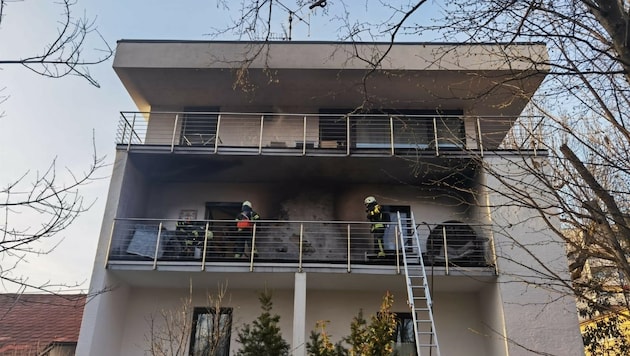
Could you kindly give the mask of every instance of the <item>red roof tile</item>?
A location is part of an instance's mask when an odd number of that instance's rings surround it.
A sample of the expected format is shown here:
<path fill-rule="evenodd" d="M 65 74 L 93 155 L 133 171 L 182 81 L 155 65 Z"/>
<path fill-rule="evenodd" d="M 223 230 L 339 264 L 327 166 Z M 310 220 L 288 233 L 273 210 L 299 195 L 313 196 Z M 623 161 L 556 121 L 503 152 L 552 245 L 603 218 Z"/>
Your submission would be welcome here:
<path fill-rule="evenodd" d="M 17 355 L 36 354 L 50 344 L 54 342 L 77 342 L 83 310 L 86 298 L 84 294 L 61 295 L 41 294 L 0 294 L 0 356 L 9 355 L 13 356 Z"/>

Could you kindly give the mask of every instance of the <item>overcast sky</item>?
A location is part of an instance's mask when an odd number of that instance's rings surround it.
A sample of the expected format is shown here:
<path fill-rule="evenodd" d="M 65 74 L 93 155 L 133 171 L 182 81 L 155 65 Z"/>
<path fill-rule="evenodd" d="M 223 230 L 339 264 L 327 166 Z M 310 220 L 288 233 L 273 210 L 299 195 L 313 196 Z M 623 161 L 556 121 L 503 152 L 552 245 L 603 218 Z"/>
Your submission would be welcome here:
<path fill-rule="evenodd" d="M 115 150 L 115 131 L 120 112 L 137 110 L 112 69 L 112 60 L 91 68 L 91 75 L 101 84 L 98 89 L 79 77 L 52 79 L 41 77 L 19 65 L 0 65 L 0 96 L 6 99 L 0 106 L 0 184 L 2 188 L 28 171 L 26 182 L 31 182 L 38 172 L 44 172 L 55 158 L 60 182 L 70 180 L 65 173 L 66 168 L 78 175 L 88 168 L 92 153 L 92 141 L 94 137 L 98 156 L 106 156 L 106 162 L 112 164 Z M 95 19 L 98 31 L 113 49 L 118 39 L 157 39 L 208 40 L 213 27 L 222 27 L 229 14 L 213 0 L 78 0 L 73 8 L 74 16 Z M 53 252 L 23 261 L 12 275 L 29 277 L 29 283 L 37 284 L 49 281 L 56 283 L 81 284 L 80 290 L 87 290 L 102 220 L 111 170 L 111 164 L 97 175 L 104 178 L 83 188 L 81 192 L 89 203 L 94 201 L 94 206 L 54 240 L 61 243 Z M 54 0 L 7 1 L 0 29 L 0 60 L 21 59 L 41 52 L 56 36 L 63 8 Z M 322 18 L 310 17 L 307 11 L 299 13 L 302 17 L 293 21 L 293 40 L 337 40 L 336 26 L 316 24 Z M 40 223 L 36 217 L 23 215 L 11 217 L 10 223 L 22 226 L 32 226 Z M 95 37 L 82 48 L 86 56 L 94 49 L 103 47 Z M 15 291 L 16 286 L 5 284 L 0 286 L 0 292 Z M 359 16 L 364 16 L 365 3 L 359 2 L 363 7 L 353 10 Z M 0 259 L 0 266 L 7 268 L 9 262 Z M 287 24 L 288 14 L 281 14 L 282 21 Z M 287 0 L 287 6 L 294 3 Z"/>

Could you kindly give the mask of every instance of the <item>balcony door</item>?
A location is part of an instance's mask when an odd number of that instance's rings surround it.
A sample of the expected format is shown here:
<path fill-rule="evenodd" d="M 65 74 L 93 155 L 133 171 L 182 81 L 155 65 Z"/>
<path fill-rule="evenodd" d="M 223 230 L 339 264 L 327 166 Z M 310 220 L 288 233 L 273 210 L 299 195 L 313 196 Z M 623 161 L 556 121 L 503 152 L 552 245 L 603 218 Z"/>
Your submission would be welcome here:
<path fill-rule="evenodd" d="M 396 251 L 396 229 L 398 225 L 398 213 L 400 213 L 400 216 L 403 221 L 409 221 L 407 220 L 410 216 L 410 206 L 387 205 L 383 205 L 383 211 L 388 214 L 390 223 L 387 227 L 385 233 L 383 240 L 385 250 L 392 251 Z M 407 224 L 403 224 L 403 229 L 405 229 L 405 236 L 412 236 L 411 226 Z M 411 246 L 412 241 L 406 241 L 406 246 Z"/>

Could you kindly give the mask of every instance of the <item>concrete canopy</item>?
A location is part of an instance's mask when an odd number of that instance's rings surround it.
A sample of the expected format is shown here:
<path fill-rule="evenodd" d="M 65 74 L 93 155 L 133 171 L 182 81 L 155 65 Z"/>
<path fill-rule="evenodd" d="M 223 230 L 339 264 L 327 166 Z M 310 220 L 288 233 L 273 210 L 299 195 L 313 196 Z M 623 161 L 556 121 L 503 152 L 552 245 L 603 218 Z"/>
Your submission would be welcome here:
<path fill-rule="evenodd" d="M 536 63 L 546 63 L 547 54 L 545 44 L 454 44 L 432 43 L 398 43 L 391 45 L 383 43 L 289 42 L 150 41 L 136 40 L 120 40 L 118 45 L 114 69 L 140 110 L 149 111 L 157 105 L 176 109 L 188 106 L 203 106 L 232 107 L 245 106 L 272 109 L 278 107 L 347 108 L 350 102 L 358 106 L 369 100 L 370 109 L 392 108 L 405 109 L 462 109 L 468 115 L 518 116 L 546 75 L 548 67 L 541 68 Z M 388 53 L 384 60 L 375 65 L 371 63 L 384 53 Z M 246 73 L 237 70 L 246 67 Z"/>

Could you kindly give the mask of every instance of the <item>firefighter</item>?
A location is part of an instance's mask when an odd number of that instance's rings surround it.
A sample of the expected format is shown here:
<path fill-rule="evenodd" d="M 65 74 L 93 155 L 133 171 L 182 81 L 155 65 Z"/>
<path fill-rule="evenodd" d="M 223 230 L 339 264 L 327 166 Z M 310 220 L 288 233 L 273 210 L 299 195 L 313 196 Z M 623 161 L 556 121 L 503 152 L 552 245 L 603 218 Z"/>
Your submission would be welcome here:
<path fill-rule="evenodd" d="M 365 198 L 364 202 L 366 209 L 367 219 L 372 222 L 370 229 L 374 239 L 378 246 L 377 257 L 382 257 L 386 256 L 383 245 L 383 240 L 386 228 L 386 223 L 389 222 L 389 218 L 388 214 L 384 213 L 381 204 L 380 206 L 373 196 L 369 196 Z"/>
<path fill-rule="evenodd" d="M 250 201 L 244 201 L 242 204 L 241 211 L 236 218 L 237 222 L 237 232 L 236 245 L 234 251 L 234 257 L 238 258 L 242 256 L 246 256 L 248 253 L 248 241 L 252 241 L 253 233 L 254 221 L 259 219 L 260 217 L 253 209 Z"/>

